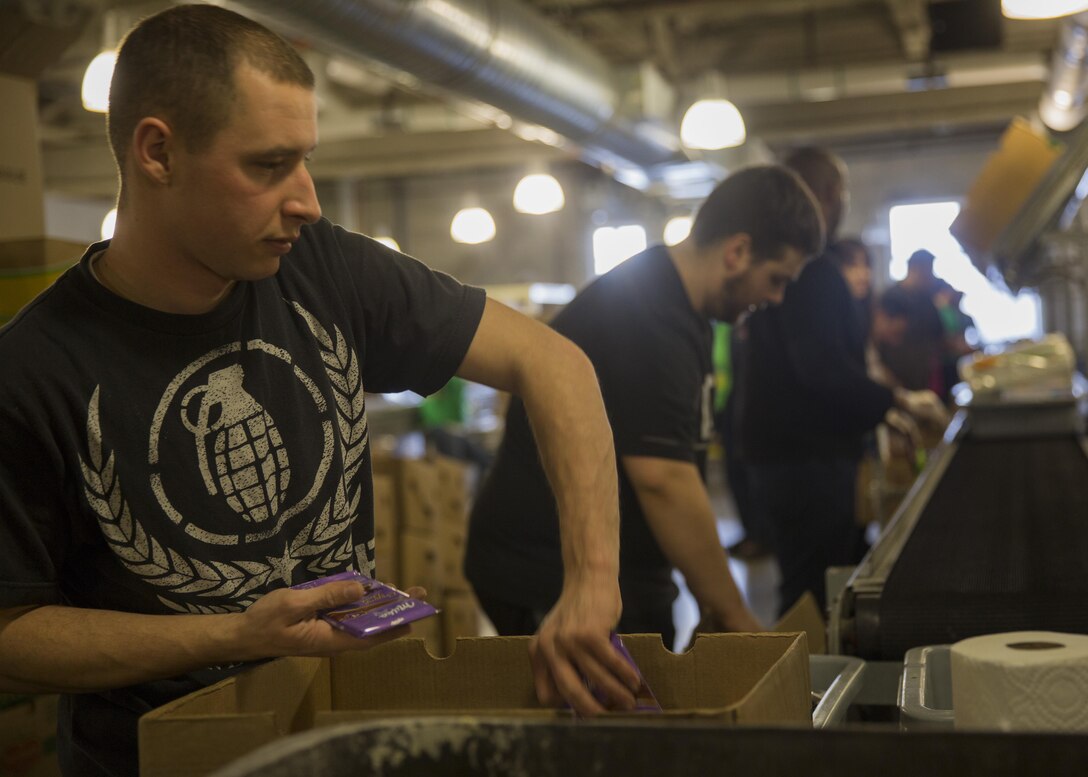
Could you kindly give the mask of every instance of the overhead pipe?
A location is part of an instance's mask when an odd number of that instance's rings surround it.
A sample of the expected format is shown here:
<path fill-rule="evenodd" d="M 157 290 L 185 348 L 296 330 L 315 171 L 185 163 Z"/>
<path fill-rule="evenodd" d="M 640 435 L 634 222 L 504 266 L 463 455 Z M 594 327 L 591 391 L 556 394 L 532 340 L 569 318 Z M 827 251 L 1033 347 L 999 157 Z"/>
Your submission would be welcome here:
<path fill-rule="evenodd" d="M 1052 57 L 1051 70 L 1046 88 L 1040 100 L 1039 109 L 1040 117 L 1047 126 L 1057 131 L 1065 132 L 1074 129 L 1088 114 L 1088 12 L 1068 18 L 1062 25 L 1059 44 Z"/>
<path fill-rule="evenodd" d="M 378 61 L 454 94 L 487 103 L 521 120 L 547 127 L 607 161 L 617 160 L 642 168 L 687 161 L 674 134 L 648 124 L 638 124 L 618 114 L 619 96 L 610 66 L 600 55 L 518 0 L 314 0 L 303 3 L 292 0 L 238 0 L 243 5 L 280 22 L 297 33 L 334 50 Z"/>

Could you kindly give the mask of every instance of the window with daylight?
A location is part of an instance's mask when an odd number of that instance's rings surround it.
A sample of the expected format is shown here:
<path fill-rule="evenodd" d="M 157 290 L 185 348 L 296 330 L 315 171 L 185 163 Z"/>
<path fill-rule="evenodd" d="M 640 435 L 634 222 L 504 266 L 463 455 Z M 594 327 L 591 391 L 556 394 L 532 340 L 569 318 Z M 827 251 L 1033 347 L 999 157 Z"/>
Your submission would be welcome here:
<path fill-rule="evenodd" d="M 975 320 L 981 344 L 996 344 L 1019 339 L 1037 337 L 1042 334 L 1039 297 L 1031 291 L 1023 291 L 1015 296 L 991 283 L 972 263 L 948 229 L 959 212 L 961 203 L 954 201 L 897 204 L 889 210 L 891 256 L 890 275 L 894 282 L 906 276 L 908 257 L 918 249 L 926 249 L 934 255 L 934 274 L 964 293 L 961 309 Z"/>
<path fill-rule="evenodd" d="M 638 225 L 626 225 L 614 227 L 600 227 L 593 232 L 593 249 L 594 271 L 596 275 L 602 275 L 636 254 L 646 249 L 647 241 L 645 229 Z"/>

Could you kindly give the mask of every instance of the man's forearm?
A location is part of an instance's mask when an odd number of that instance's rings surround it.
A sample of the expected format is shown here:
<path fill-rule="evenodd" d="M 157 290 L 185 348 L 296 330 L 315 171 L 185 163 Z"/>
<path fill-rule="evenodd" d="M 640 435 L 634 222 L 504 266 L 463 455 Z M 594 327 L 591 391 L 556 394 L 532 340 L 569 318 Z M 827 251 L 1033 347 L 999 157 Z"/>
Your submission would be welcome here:
<path fill-rule="evenodd" d="M 700 605 L 728 623 L 747 611 L 747 607 L 728 567 L 727 558 L 718 537 L 715 516 L 704 486 L 694 465 L 677 463 L 674 467 L 668 467 L 672 474 L 657 478 L 651 483 L 632 478 L 639 501 L 648 524 L 658 544 L 671 564 L 683 574 L 687 586 Z"/>
<path fill-rule="evenodd" d="M 62 692 L 84 692 L 120 687 L 176 675 L 207 666 L 252 658 L 243 647 L 237 626 L 238 615 L 146 615 L 49 605 L 21 612 L 9 612 L 0 622 L 0 691 L 23 693 Z"/>
<path fill-rule="evenodd" d="M 612 436 L 593 366 L 581 351 L 568 341 L 556 337 L 556 345 L 550 351 L 547 365 L 536 362 L 531 379 L 523 381 L 520 392 L 534 432 L 543 465 L 556 498 L 561 530 L 566 581 L 574 583 L 581 574 L 598 575 L 614 584 L 618 577 L 618 495 L 616 463 Z"/>
<path fill-rule="evenodd" d="M 51 605 L 29 608 L 0 610 L 0 692 L 82 692 L 121 687 L 137 683 L 171 677 L 208 666 L 289 655 L 320 656 L 368 648 L 404 635 L 408 627 L 361 640 L 337 629 L 315 615 L 319 612 L 361 597 L 364 587 L 353 581 L 339 581 L 308 589 L 279 588 L 264 595 L 243 612 L 217 615 L 151 615 Z"/>

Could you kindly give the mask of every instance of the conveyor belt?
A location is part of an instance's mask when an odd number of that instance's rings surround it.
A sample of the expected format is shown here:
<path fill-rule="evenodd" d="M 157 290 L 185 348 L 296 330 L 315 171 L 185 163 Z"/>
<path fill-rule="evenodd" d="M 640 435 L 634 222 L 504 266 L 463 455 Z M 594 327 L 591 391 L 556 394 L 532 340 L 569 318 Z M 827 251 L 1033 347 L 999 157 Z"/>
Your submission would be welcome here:
<path fill-rule="evenodd" d="M 1088 457 L 1075 436 L 975 441 L 969 436 L 962 441 L 888 577 L 879 603 L 881 659 L 899 660 L 909 647 L 952 642 L 979 634 L 1016 630 L 1050 630 L 1088 634 Z"/>

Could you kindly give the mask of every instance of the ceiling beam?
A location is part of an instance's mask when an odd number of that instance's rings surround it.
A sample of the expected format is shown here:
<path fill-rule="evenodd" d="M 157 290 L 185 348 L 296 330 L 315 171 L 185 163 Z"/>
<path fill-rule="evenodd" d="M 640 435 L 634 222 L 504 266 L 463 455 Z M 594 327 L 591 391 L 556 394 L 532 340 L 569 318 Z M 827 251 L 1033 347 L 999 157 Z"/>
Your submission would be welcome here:
<path fill-rule="evenodd" d="M 894 137 L 908 132 L 929 131 L 935 134 L 954 132 L 959 128 L 1008 123 L 1014 116 L 1031 114 L 1036 108 L 1042 86 L 1038 81 L 845 99 L 826 102 L 757 105 L 743 110 L 749 135 L 758 137 L 770 144 L 787 144 L 820 143 L 878 136 Z"/>

